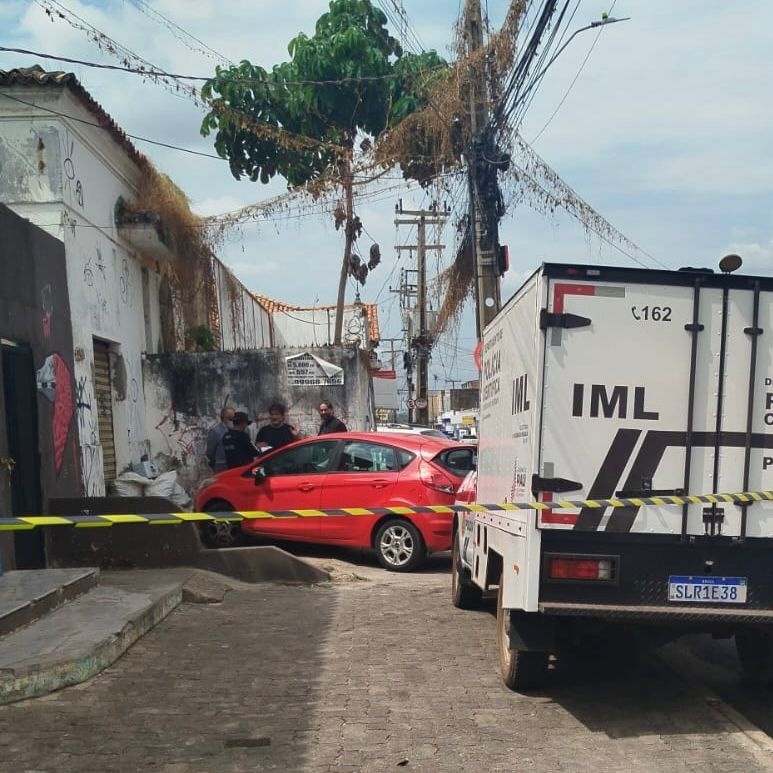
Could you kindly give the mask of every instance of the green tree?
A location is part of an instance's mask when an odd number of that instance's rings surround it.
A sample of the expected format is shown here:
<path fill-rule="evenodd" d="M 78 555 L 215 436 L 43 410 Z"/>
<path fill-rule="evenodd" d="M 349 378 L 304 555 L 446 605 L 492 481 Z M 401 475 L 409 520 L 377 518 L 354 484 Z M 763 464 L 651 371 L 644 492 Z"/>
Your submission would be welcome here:
<path fill-rule="evenodd" d="M 211 108 L 200 127 L 204 137 L 216 131 L 214 146 L 219 155 L 228 159 L 232 175 L 266 183 L 279 173 L 291 187 L 311 183 L 341 185 L 344 195 L 344 209 L 336 213 L 336 227 L 345 226 L 345 245 L 339 287 L 334 342 L 341 343 L 346 277 L 350 273 L 363 282 L 366 272 L 353 254 L 353 245 L 363 226 L 354 213 L 352 164 L 357 135 L 367 135 L 376 139 L 391 127 L 426 104 L 425 80 L 446 64 L 433 50 L 419 55 L 404 54 L 398 42 L 388 33 L 386 16 L 367 0 L 331 0 L 328 11 L 318 19 L 313 37 L 301 33 L 288 44 L 290 61 L 275 65 L 270 72 L 245 60 L 235 67 L 216 69 L 216 75 L 201 89 Z"/>

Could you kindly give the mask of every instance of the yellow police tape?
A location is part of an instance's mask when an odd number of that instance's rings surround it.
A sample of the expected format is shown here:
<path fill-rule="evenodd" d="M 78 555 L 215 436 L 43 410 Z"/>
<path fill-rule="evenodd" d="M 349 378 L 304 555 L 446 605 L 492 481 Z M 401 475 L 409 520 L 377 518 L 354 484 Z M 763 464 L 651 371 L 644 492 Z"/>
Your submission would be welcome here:
<path fill-rule="evenodd" d="M 696 495 L 669 495 L 634 498 L 616 498 L 592 500 L 557 500 L 549 502 L 526 502 L 491 504 L 404 506 L 369 508 L 362 507 L 319 510 L 309 509 L 272 511 L 194 512 L 147 514 L 61 515 L 0 517 L 0 531 L 29 530 L 39 527 L 55 526 L 96 527 L 129 524 L 174 525 L 190 522 L 212 521 L 221 522 L 239 522 L 250 519 L 315 518 L 319 517 L 424 514 L 448 514 L 471 512 L 530 510 L 555 510 L 591 508 L 595 509 L 655 506 L 670 506 L 725 503 L 747 505 L 764 501 L 773 501 L 773 491 L 723 493 Z"/>

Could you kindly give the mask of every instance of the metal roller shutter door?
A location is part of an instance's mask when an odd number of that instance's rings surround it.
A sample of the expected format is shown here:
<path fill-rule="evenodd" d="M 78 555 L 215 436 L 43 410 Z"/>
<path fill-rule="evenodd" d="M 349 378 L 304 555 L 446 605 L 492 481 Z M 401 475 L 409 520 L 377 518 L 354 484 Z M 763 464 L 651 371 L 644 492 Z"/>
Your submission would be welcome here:
<path fill-rule="evenodd" d="M 96 400 L 99 436 L 103 456 L 103 467 L 105 482 L 114 480 L 116 476 L 116 464 L 112 406 L 112 394 L 110 372 L 109 348 L 107 344 L 94 340 L 94 351 L 95 395 Z"/>

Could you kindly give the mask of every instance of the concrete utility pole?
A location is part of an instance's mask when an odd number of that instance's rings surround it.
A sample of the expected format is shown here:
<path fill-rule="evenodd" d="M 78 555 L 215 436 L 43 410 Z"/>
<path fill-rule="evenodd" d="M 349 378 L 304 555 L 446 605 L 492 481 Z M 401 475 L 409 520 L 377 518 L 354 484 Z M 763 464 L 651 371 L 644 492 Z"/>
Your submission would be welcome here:
<path fill-rule="evenodd" d="M 426 244 L 426 225 L 444 226 L 447 220 L 448 211 L 439 211 L 435 208 L 428 210 L 403 210 L 401 201 L 396 207 L 396 214 L 410 216 L 406 218 L 396 217 L 395 225 L 415 225 L 417 229 L 417 243 L 413 245 L 396 245 L 396 251 L 409 250 L 416 250 L 417 260 L 416 311 L 418 315 L 408 348 L 415 352 L 416 369 L 415 390 L 415 405 L 412 411 L 412 417 L 415 422 L 424 425 L 428 424 L 428 363 L 433 342 L 432 333 L 427 317 L 426 280 L 426 251 L 445 249 L 443 244 Z"/>
<path fill-rule="evenodd" d="M 470 204 L 470 234 L 476 281 L 476 327 L 479 340 L 485 327 L 490 322 L 501 307 L 499 256 L 498 217 L 491 209 L 495 206 L 491 198 L 492 186 L 497 187 L 496 167 L 487 156 L 486 151 L 494 152 L 489 135 L 489 99 L 483 63 L 476 61 L 476 52 L 480 52 L 483 47 L 483 26 L 480 0 L 466 0 L 464 30 L 468 57 L 473 59 L 470 75 L 470 145 L 467 151 L 468 177 Z"/>

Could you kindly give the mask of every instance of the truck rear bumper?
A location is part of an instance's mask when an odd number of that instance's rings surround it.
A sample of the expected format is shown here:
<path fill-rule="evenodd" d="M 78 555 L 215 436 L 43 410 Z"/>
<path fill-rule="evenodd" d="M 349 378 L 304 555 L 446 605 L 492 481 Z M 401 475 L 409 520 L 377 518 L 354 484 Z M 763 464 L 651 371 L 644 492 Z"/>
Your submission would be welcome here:
<path fill-rule="evenodd" d="M 657 622 L 666 623 L 671 622 L 678 624 L 692 622 L 721 622 L 755 624 L 773 623 L 773 610 L 690 607 L 683 606 L 675 608 L 659 606 L 644 606 L 546 602 L 538 604 L 540 612 L 546 615 L 568 617 L 590 617 L 600 620 L 620 622 Z"/>
<path fill-rule="evenodd" d="M 742 542 L 727 538 L 689 538 L 685 540 L 663 535 L 542 533 L 542 560 L 538 609 L 545 615 L 580 618 L 589 617 L 618 622 L 624 621 L 681 625 L 695 623 L 760 624 L 773 623 L 773 542 L 769 539 L 748 539 Z M 690 602 L 681 595 L 678 599 L 669 597 L 669 583 L 682 577 L 715 579 L 721 583 L 725 577 L 744 582 L 748 591 L 742 603 Z M 614 577 L 607 581 L 570 581 L 554 579 L 549 575 L 548 564 L 556 556 L 609 557 L 614 564 Z"/>

